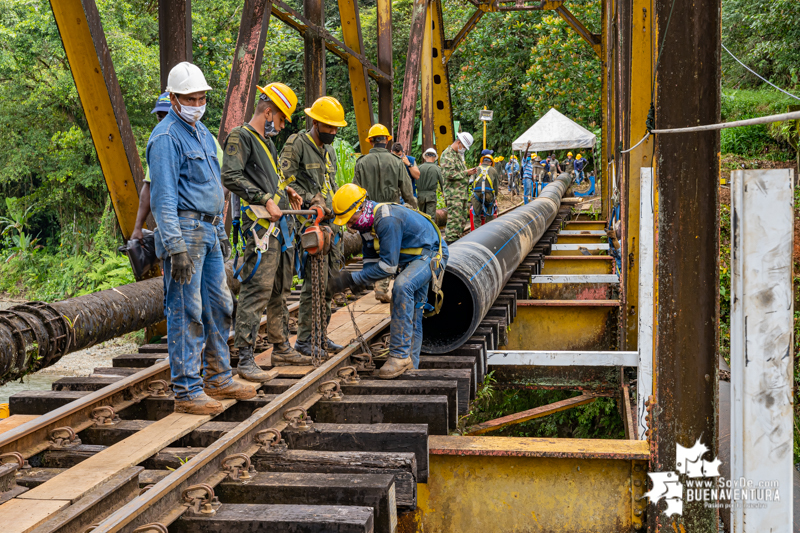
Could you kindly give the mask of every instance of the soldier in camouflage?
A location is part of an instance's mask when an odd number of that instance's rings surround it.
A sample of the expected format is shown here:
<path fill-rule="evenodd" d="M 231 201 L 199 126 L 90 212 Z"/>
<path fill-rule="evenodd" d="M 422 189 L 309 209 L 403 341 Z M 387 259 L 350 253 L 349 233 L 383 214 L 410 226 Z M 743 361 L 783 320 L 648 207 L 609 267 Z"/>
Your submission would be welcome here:
<path fill-rule="evenodd" d="M 435 148 L 429 148 L 423 155 L 424 163 L 419 166 L 420 174 L 417 185 L 419 210 L 429 216 L 435 221 L 435 217 L 437 201 L 437 187 L 441 187 L 443 194 L 445 187 L 441 172 L 436 162 L 437 154 Z"/>
<path fill-rule="evenodd" d="M 280 157 L 282 171 L 288 179 L 294 178 L 293 186 L 302 198 L 304 206 L 320 206 L 325 210 L 326 220 L 320 224 L 330 226 L 335 236 L 340 236 L 340 228 L 332 225 L 330 221 L 333 195 L 336 191 L 337 156 L 332 144 L 339 128 L 346 126 L 345 112 L 340 102 L 332 97 L 327 96 L 317 99 L 311 107 L 305 109 L 305 114 L 312 119 L 312 128 L 290 136 L 285 144 Z M 318 348 L 312 347 L 311 334 L 314 311 L 312 304 L 312 285 L 309 281 L 310 270 L 306 268 L 306 276 L 301 291 L 298 314 L 298 330 L 295 350 L 310 357 Z M 336 256 L 342 257 L 342 240 L 334 238 L 339 241 L 334 247 L 333 254 L 324 256 L 319 282 L 325 295 L 321 311 L 325 350 L 336 353 L 344 348 L 331 341 L 324 333 L 330 320 L 332 295 L 327 285 L 329 275 L 337 275 L 341 266 Z"/>
<path fill-rule="evenodd" d="M 439 165 L 445 182 L 445 199 L 448 210 L 448 216 L 445 237 L 446 243 L 451 244 L 463 236 L 469 219 L 469 203 L 470 195 L 469 176 L 477 173 L 477 168 L 467 169 L 463 156 L 473 143 L 473 136 L 466 132 L 459 132 L 456 141 L 442 152 Z"/>
<path fill-rule="evenodd" d="M 270 375 L 262 371 L 255 362 L 253 351 L 262 314 L 266 307 L 268 319 L 268 339 L 273 345 L 271 360 L 273 366 L 310 365 L 312 360 L 294 351 L 288 341 L 288 314 L 287 298 L 291 291 L 294 252 L 292 234 L 294 222 L 290 217 L 282 215 L 282 210 L 300 207 L 301 199 L 278 170 L 276 148 L 266 131 L 279 132 L 290 118 L 297 100 L 293 91 L 284 84 L 273 83 L 263 88 L 257 87 L 262 93 L 252 119 L 247 124 L 233 129 L 226 140 L 222 169 L 222 183 L 241 200 L 242 232 L 246 245 L 240 276 L 242 281 L 237 308 L 234 343 L 239 355 L 238 372 L 243 379 L 260 382 L 269 381 Z M 251 206 L 265 206 L 270 218 L 258 218 Z M 259 254 L 254 229 L 260 242 L 267 238 L 268 248 Z"/>

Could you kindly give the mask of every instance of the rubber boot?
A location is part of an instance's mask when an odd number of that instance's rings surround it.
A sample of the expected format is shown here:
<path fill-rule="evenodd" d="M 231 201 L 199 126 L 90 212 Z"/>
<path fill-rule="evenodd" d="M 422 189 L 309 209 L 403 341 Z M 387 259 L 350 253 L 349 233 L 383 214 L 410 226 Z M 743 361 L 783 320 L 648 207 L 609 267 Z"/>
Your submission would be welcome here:
<path fill-rule="evenodd" d="M 201 415 L 216 415 L 223 412 L 224 408 L 220 402 L 203 393 L 194 399 L 190 400 L 175 400 L 174 404 L 176 413 L 183 413 Z"/>
<path fill-rule="evenodd" d="M 403 358 L 403 359 L 395 357 L 389 357 L 387 361 L 380 369 L 378 375 L 379 379 L 392 379 L 401 375 L 408 370 L 413 369 L 413 363 L 410 357 Z"/>
<path fill-rule="evenodd" d="M 243 379 L 254 382 L 265 382 L 270 380 L 273 378 L 269 374 L 261 369 L 255 362 L 252 347 L 239 347 L 239 361 L 237 367 L 238 375 Z"/>
<path fill-rule="evenodd" d="M 344 349 L 344 347 L 335 343 L 327 337 L 325 347 L 326 345 L 326 351 L 329 352 L 337 353 L 342 350 Z"/>
<path fill-rule="evenodd" d="M 294 362 L 286 361 L 285 365 L 308 365 L 312 364 L 312 356 L 316 351 L 321 360 L 327 359 L 327 353 L 322 351 L 318 348 L 312 346 L 310 339 L 308 340 L 302 341 L 298 339 L 295 344 L 294 349 L 301 359 L 308 362 Z M 275 360 L 273 354 L 273 366 Z M 296 359 L 290 359 L 293 361 Z"/>
<path fill-rule="evenodd" d="M 223 387 L 217 388 L 210 388 L 206 387 L 206 394 L 215 399 L 225 399 L 246 400 L 255 397 L 257 393 L 255 388 L 251 386 L 239 383 L 233 380 L 231 380 L 229 384 Z"/>

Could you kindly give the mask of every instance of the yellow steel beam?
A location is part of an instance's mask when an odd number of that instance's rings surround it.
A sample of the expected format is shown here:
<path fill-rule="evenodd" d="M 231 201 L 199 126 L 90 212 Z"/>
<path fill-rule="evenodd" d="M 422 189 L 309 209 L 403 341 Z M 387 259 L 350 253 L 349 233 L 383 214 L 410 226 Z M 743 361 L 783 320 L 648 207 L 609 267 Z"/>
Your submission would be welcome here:
<path fill-rule="evenodd" d="M 349 54 L 347 58 L 352 96 L 356 118 L 356 124 L 359 136 L 361 153 L 365 154 L 369 152 L 371 146 L 367 140 L 368 131 L 374 122 L 368 78 L 367 69 L 356 57 Z M 360 55 L 364 55 L 364 49 L 357 0 L 338 0 L 341 21 L 343 38 L 345 45 Z"/>
<path fill-rule="evenodd" d="M 446 47 L 444 50 L 444 54 L 445 62 L 449 61 L 452 54 L 466 37 L 476 26 L 479 21 L 487 10 L 479 7 L 473 14 L 458 33 L 454 39 L 446 41 Z"/>
<path fill-rule="evenodd" d="M 425 22 L 423 26 L 423 31 L 421 55 L 420 68 L 420 90 L 422 127 L 423 143 L 423 149 L 433 146 L 434 141 L 433 128 L 433 90 L 432 65 L 433 61 L 432 54 L 432 38 L 433 31 L 432 10 L 431 3 L 427 3 L 426 8 Z"/>
<path fill-rule="evenodd" d="M 441 0 L 434 0 L 430 3 L 432 24 L 431 43 L 431 68 L 433 101 L 433 126 L 437 152 L 440 153 L 455 141 L 455 133 L 453 129 L 453 119 L 448 69 L 444 55 L 445 41 Z"/>
<path fill-rule="evenodd" d="M 564 229 L 569 230 L 604 230 L 608 222 L 601 220 L 597 221 L 593 220 L 581 220 L 580 217 L 583 215 L 579 215 L 579 219 L 577 220 L 572 220 L 565 223 Z"/>
<path fill-rule="evenodd" d="M 612 102 L 614 102 L 614 85 L 611 81 L 614 68 L 613 56 L 615 49 L 612 40 L 614 6 L 615 0 L 603 0 L 601 38 L 603 49 L 603 53 L 601 57 L 602 65 L 601 119 L 602 135 L 600 178 L 601 188 L 601 213 L 604 218 L 608 219 L 610 212 L 609 204 L 613 193 L 612 188 L 613 178 L 611 161 L 609 157 L 614 141 L 614 122 L 612 112 Z"/>
<path fill-rule="evenodd" d="M 594 236 L 572 235 L 558 235 L 558 244 L 599 244 L 605 241 L 605 236 Z"/>
<path fill-rule="evenodd" d="M 127 240 L 133 231 L 138 207 L 138 192 L 143 182 L 144 174 L 127 113 L 111 59 L 97 8 L 93 0 L 51 0 L 51 6 L 70 66 L 71 71 L 88 124 L 96 151 L 123 236 Z"/>
<path fill-rule="evenodd" d="M 619 302 L 615 300 L 519 300 L 517 304 L 517 315 L 510 328 L 506 350 L 561 350 L 598 351 L 614 349 L 613 341 L 616 331 L 616 315 L 619 310 Z"/>
<path fill-rule="evenodd" d="M 536 300 L 600 300 L 616 298 L 617 285 L 608 283 L 589 283 L 578 282 L 574 283 L 531 283 L 529 291 L 530 298 Z"/>
<path fill-rule="evenodd" d="M 418 512 L 407 519 L 401 518 L 398 529 L 404 531 L 423 531 L 427 533 L 507 531 L 547 531 L 561 533 L 581 531 L 608 532 L 630 531 L 642 525 L 634 519 L 644 508 L 644 501 L 638 500 L 646 489 L 646 473 L 649 450 L 647 442 L 624 440 L 559 439 L 431 436 L 429 440 L 429 475 L 427 484 L 418 484 Z"/>
<path fill-rule="evenodd" d="M 593 49 L 599 58 L 602 60 L 603 56 L 602 49 L 602 41 L 600 35 L 593 33 L 584 26 L 567 8 L 561 5 L 555 8 L 555 10 Z"/>
<path fill-rule="evenodd" d="M 623 335 L 625 350 L 636 350 L 638 346 L 638 302 L 639 264 L 639 231 L 640 209 L 643 204 L 649 209 L 651 205 L 650 198 L 640 198 L 640 181 L 641 167 L 652 167 L 653 139 L 648 139 L 629 154 L 625 180 L 627 200 L 624 204 L 623 223 L 622 255 L 623 259 L 625 306 L 624 315 L 626 319 Z M 631 23 L 631 51 L 629 96 L 630 100 L 628 137 L 626 147 L 634 146 L 647 133 L 645 124 L 651 101 L 651 86 L 653 29 L 652 24 L 651 0 L 633 0 Z"/>
<path fill-rule="evenodd" d="M 585 274 L 609 274 L 613 273 L 613 259 L 609 256 L 546 256 L 541 274 L 544 275 Z"/>

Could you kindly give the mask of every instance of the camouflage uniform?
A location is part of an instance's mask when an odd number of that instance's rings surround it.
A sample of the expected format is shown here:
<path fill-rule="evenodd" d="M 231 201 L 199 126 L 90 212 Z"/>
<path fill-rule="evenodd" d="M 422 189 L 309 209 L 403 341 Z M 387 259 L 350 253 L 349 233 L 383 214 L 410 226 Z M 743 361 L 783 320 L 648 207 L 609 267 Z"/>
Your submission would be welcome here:
<path fill-rule="evenodd" d="M 495 201 L 495 193 L 500 182 L 500 174 L 494 166 L 487 162 L 481 164 L 472 186 L 472 194 L 471 201 L 473 212 L 473 221 L 475 229 L 481 227 L 481 216 L 484 215 L 486 223 L 496 218 Z"/>
<path fill-rule="evenodd" d="M 464 229 L 469 219 L 469 200 L 470 196 L 469 177 L 466 173 L 467 169 L 463 157 L 450 146 L 441 154 L 439 165 L 446 185 L 445 190 L 445 197 L 448 209 L 448 216 L 445 234 L 445 239 L 448 243 L 452 243 L 464 235 Z"/>
<path fill-rule="evenodd" d="M 438 166 L 435 162 L 424 162 L 419 166 L 420 176 L 417 181 L 417 190 L 418 209 L 430 217 L 435 220 L 435 215 L 437 200 L 437 186 L 441 186 L 444 193 L 444 181 L 440 170 Z"/>
<path fill-rule="evenodd" d="M 288 341 L 288 324 L 289 314 L 286 300 L 291 291 L 294 249 L 290 248 L 283 251 L 276 231 L 269 239 L 269 248 L 262 256 L 260 264 L 253 278 L 241 284 L 236 315 L 234 346 L 238 348 L 248 347 L 253 348 L 262 315 L 266 307 L 268 319 L 268 341 L 274 345 Z M 277 204 L 280 209 L 291 209 L 285 191 L 279 191 L 280 178 L 273 161 L 277 164 L 277 151 L 271 139 L 266 139 L 249 125 L 245 124 L 232 130 L 226 140 L 222 169 L 222 183 L 233 193 L 247 203 L 265 205 L 271 197 L 274 201 L 277 193 Z M 267 233 L 267 229 L 243 213 L 241 221 L 245 244 L 245 263 L 240 274 L 242 280 L 247 280 L 256 264 L 255 241 L 250 228 L 256 227 L 259 239 Z M 291 233 L 292 225 L 285 216 L 285 228 Z M 270 152 L 271 161 L 261 144 L 262 142 Z M 282 235 L 291 246 L 290 236 Z"/>
<path fill-rule="evenodd" d="M 308 132 L 303 131 L 289 137 L 281 153 L 280 162 L 282 173 L 289 179 L 296 178 L 291 187 L 303 198 L 304 204 L 312 205 L 315 196 L 320 195 L 324 200 L 324 206 L 332 210 L 332 198 L 337 189 L 335 177 L 338 163 L 336 153 L 332 146 L 324 144 L 321 150 Z M 304 342 L 310 340 L 313 314 L 311 293 L 312 284 L 304 282 L 301 291 L 298 314 L 298 328 L 297 339 Z M 333 296 L 328 289 L 327 282 L 329 275 L 337 275 L 341 266 L 340 262 L 328 255 L 323 258 L 320 282 L 325 293 L 323 316 L 323 333 L 327 328 L 331 314 L 331 303 Z M 332 252 L 333 257 L 341 257 L 342 244 L 341 239 Z M 329 221 L 325 221 L 320 224 L 330 226 L 336 235 L 339 230 Z M 309 270 L 306 270 L 308 280 Z"/>
<path fill-rule="evenodd" d="M 417 207 L 417 202 L 413 195 L 413 189 L 407 169 L 401 159 L 395 156 L 385 148 L 373 147 L 369 153 L 360 157 L 356 164 L 353 183 L 365 189 L 371 201 L 379 202 L 399 202 L 401 196 L 406 203 L 415 208 Z"/>

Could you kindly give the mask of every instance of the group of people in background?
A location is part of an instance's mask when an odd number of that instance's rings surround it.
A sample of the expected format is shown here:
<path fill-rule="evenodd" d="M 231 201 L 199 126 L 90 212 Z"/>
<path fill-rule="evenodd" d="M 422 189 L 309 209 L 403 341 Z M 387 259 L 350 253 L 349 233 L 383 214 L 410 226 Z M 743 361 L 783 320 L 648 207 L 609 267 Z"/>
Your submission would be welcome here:
<path fill-rule="evenodd" d="M 571 151 L 567 153 L 567 158 L 561 163 L 553 152 L 543 160 L 537 153 L 528 154 L 526 150 L 521 167 L 515 155 L 511 155 L 504 168 L 508 183 L 508 192 L 513 195 L 519 195 L 519 181 L 522 180 L 524 204 L 526 204 L 537 195 L 539 188 L 544 186 L 543 184 L 552 182 L 555 177 L 566 171 L 573 179 L 575 184 L 582 184 L 585 178 L 586 159 L 579 153 L 574 158 Z"/>

